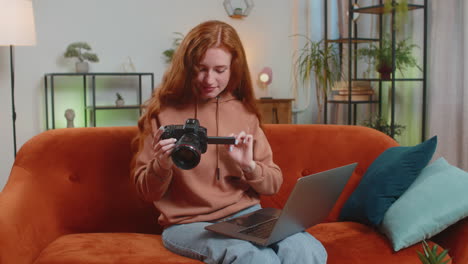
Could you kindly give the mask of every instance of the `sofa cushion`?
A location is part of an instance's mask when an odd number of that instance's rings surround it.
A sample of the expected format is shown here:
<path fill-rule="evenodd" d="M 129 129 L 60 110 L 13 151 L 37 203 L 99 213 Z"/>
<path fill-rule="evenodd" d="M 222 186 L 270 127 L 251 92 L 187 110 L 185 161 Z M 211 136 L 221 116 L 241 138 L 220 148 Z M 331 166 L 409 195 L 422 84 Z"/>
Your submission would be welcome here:
<path fill-rule="evenodd" d="M 385 264 L 416 264 L 421 263 L 418 258 L 417 251 L 423 252 L 421 244 L 414 245 L 395 253 L 392 248 L 390 243 L 385 236 L 377 232 L 374 228 L 355 222 L 336 222 L 332 223 L 325 223 L 317 225 L 306 230 L 310 233 L 322 243 L 326 249 L 328 254 L 327 264 Z M 429 241 L 431 247 L 435 244 Z M 443 250 L 440 246 L 438 252 Z"/>
<path fill-rule="evenodd" d="M 383 152 L 369 167 L 358 186 L 351 196 L 345 204 L 340 214 L 340 220 L 349 221 L 354 221 L 374 226 L 378 226 L 381 222 L 385 213 L 388 209 L 407 189 L 413 182 L 432 157 L 437 145 L 437 136 L 413 147 L 392 147 Z"/>
<path fill-rule="evenodd" d="M 460 169 L 449 164 L 443 157 L 436 161 L 425 168 L 415 181 L 401 197 L 389 208 L 384 217 L 382 224 L 381 229 L 391 240 L 396 251 L 433 236 L 454 223 L 468 216 L 468 195 L 466 195 L 466 186 L 468 186 L 468 173 Z"/>
<path fill-rule="evenodd" d="M 202 263 L 197 261 L 177 255 L 164 248 L 160 235 L 154 235 L 131 233 L 87 233 L 83 234 L 77 234 L 67 235 L 60 237 L 43 250 L 34 264 L 85 264 L 103 264 L 136 263 L 140 264 L 167 263 L 173 264 L 188 263 Z"/>

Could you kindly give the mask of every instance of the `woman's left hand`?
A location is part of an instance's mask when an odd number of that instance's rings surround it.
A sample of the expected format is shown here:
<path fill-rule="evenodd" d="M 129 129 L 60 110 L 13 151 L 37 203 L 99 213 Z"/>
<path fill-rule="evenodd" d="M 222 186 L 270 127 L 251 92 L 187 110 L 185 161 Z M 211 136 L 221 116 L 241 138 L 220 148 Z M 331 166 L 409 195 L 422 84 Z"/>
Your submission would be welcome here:
<path fill-rule="evenodd" d="M 244 172 L 251 172 L 256 168 L 256 164 L 253 160 L 253 137 L 251 134 L 247 134 L 243 131 L 236 135 L 232 134 L 230 135 L 236 138 L 236 145 L 226 145 L 229 149 L 228 153 L 233 160 L 238 163 L 238 164 Z"/>

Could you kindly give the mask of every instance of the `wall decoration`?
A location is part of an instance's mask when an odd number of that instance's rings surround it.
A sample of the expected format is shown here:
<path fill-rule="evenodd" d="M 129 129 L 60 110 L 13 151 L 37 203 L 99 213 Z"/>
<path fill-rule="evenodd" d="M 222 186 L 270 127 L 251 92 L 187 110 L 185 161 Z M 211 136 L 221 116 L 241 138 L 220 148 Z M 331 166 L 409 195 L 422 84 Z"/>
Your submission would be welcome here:
<path fill-rule="evenodd" d="M 226 11 L 228 15 L 232 18 L 242 18 L 247 17 L 250 13 L 254 5 L 253 0 L 244 0 L 244 5 L 240 4 L 233 6 L 232 1 L 233 0 L 224 0 L 223 4 Z M 239 1 L 237 2 L 241 2 L 243 1 Z"/>
<path fill-rule="evenodd" d="M 132 60 L 130 56 L 127 56 L 126 60 L 121 64 L 123 72 L 127 73 L 131 73 L 136 72 L 136 69 Z"/>

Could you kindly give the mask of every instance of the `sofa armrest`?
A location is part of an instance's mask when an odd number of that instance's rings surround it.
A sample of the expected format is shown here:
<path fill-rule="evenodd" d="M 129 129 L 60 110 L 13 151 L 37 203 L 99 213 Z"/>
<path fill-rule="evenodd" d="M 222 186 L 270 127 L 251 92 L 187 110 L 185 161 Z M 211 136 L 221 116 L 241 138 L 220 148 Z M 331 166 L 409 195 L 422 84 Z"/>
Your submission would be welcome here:
<path fill-rule="evenodd" d="M 461 264 L 468 263 L 468 217 L 462 220 L 451 226 L 433 238 L 434 241 L 443 247 L 448 250 L 449 254 L 453 260 L 453 264 Z"/>
<path fill-rule="evenodd" d="M 161 229 L 157 222 L 158 215 L 153 204 L 140 200 L 130 180 L 130 165 L 133 154 L 132 141 L 137 132 L 137 127 L 104 127 L 102 128 L 73 128 L 49 130 L 34 137 L 24 144 L 18 153 L 7 183 L 0 194 L 0 263 L 32 263 L 41 251 L 61 235 L 76 233 L 115 232 L 161 233 Z"/>
<path fill-rule="evenodd" d="M 26 180 L 33 178 L 29 172 L 19 166 L 14 166 L 10 175 L 9 181 L 6 187 L 0 194 L 0 263 L 32 263 L 43 249 L 51 242 L 64 233 L 59 229 L 48 202 L 42 198 L 42 193 L 30 193 L 29 185 L 34 184 Z"/>

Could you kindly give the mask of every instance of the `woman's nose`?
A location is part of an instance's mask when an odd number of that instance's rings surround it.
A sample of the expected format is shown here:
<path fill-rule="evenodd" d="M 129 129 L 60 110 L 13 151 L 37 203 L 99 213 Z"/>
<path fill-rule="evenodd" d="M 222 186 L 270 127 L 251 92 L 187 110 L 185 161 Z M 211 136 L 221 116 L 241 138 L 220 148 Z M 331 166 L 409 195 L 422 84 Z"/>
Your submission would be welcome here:
<path fill-rule="evenodd" d="M 216 81 L 215 80 L 213 72 L 209 71 L 208 71 L 205 76 L 204 81 L 207 84 L 212 84 Z"/>

